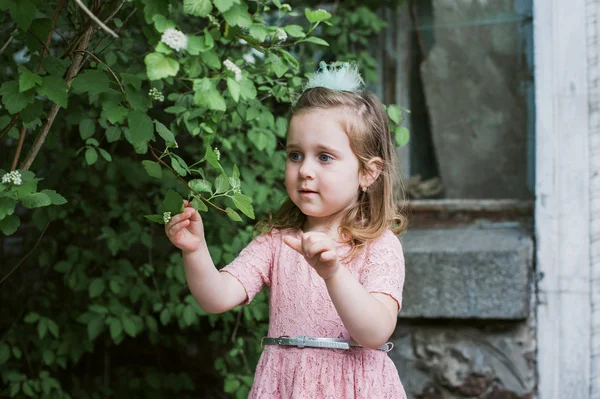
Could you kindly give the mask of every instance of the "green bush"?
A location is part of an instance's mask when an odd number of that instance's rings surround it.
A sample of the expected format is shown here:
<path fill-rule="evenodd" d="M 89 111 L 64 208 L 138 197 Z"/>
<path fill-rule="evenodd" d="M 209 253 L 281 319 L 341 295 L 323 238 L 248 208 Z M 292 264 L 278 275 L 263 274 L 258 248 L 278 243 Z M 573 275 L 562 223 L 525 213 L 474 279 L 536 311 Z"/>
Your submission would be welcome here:
<path fill-rule="evenodd" d="M 251 305 L 218 316 L 205 313 L 187 291 L 181 256 L 163 235 L 164 212 L 177 213 L 184 197 L 203 213 L 206 235 L 215 264 L 226 265 L 252 239 L 254 218 L 266 218 L 283 200 L 284 141 L 289 106 L 301 91 L 304 75 L 325 57 L 357 61 L 367 77 L 374 77 L 374 60 L 366 51 L 369 38 L 385 26 L 373 12 L 348 3 L 333 16 L 326 11 L 272 2 L 233 0 L 96 0 L 80 1 L 0 0 L 0 99 L 0 176 L 7 176 L 0 185 L 0 299 L 3 303 L 0 330 L 0 397 L 142 397 L 146 398 L 220 396 L 246 397 L 260 351 L 259 338 L 266 334 L 268 314 L 267 293 L 260 294 Z M 387 108 L 395 129 L 403 118 L 397 106 Z M 83 4 L 108 28 L 102 28 L 85 13 Z"/>

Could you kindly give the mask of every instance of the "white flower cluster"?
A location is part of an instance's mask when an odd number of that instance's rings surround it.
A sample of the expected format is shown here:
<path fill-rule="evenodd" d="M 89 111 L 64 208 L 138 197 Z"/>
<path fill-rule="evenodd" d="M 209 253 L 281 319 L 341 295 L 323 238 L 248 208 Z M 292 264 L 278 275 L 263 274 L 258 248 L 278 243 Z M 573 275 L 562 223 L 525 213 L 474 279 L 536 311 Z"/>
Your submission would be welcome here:
<path fill-rule="evenodd" d="M 163 214 L 163 218 L 164 224 L 166 224 L 171 220 L 172 216 L 171 217 L 171 212 L 164 212 Z"/>
<path fill-rule="evenodd" d="M 215 155 L 216 153 L 217 160 L 220 160 L 221 155 L 219 149 L 215 147 L 214 150 Z"/>
<path fill-rule="evenodd" d="M 18 185 L 22 184 L 22 180 L 21 175 L 18 171 L 13 171 L 3 175 L 1 181 L 3 184 L 8 183 L 12 183 L 16 185 Z"/>
<path fill-rule="evenodd" d="M 281 28 L 277 28 L 276 33 L 275 31 L 274 37 L 275 41 L 280 42 L 282 42 L 286 40 L 288 36 L 286 32 Z"/>
<path fill-rule="evenodd" d="M 223 63 L 226 68 L 227 69 L 235 74 L 235 80 L 239 82 L 242 78 L 242 73 L 240 68 L 231 61 L 228 59 L 223 62 Z"/>
<path fill-rule="evenodd" d="M 158 102 L 163 102 L 164 100 L 164 95 L 157 89 L 153 87 L 153 88 L 150 89 L 148 94 L 151 98 L 153 100 L 160 101 Z"/>
<path fill-rule="evenodd" d="M 168 28 L 162 33 L 161 41 L 171 48 L 176 51 L 180 51 L 186 49 L 188 45 L 188 39 L 186 35 L 182 32 L 174 28 Z"/>

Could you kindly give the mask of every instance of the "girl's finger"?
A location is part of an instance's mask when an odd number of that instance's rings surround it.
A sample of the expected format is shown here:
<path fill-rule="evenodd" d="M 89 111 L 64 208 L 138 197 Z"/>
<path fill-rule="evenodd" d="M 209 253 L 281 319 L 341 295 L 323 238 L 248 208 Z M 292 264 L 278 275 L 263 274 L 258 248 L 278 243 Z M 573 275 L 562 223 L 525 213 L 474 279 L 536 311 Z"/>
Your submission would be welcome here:
<path fill-rule="evenodd" d="M 321 253 L 328 251 L 332 249 L 329 241 L 317 241 L 308 244 L 304 247 L 304 251 L 305 255 L 309 258 L 311 258 Z"/>
<path fill-rule="evenodd" d="M 283 239 L 284 243 L 293 249 L 301 254 L 303 254 L 302 247 L 302 241 L 299 239 L 294 237 L 288 236 L 284 236 Z"/>
<path fill-rule="evenodd" d="M 168 229 L 167 233 L 172 236 L 174 236 L 178 233 L 183 229 L 189 225 L 189 219 L 185 219 L 185 220 L 175 224 Z"/>
<path fill-rule="evenodd" d="M 329 262 L 333 261 L 337 259 L 337 254 L 335 250 L 330 250 L 323 252 L 320 256 L 320 260 L 323 262 Z"/>

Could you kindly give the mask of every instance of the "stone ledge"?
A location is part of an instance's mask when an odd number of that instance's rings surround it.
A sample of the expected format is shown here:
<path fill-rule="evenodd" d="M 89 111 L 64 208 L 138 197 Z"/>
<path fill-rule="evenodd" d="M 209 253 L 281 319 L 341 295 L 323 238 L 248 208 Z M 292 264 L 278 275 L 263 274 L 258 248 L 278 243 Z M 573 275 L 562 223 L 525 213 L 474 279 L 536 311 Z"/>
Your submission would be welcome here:
<path fill-rule="evenodd" d="M 401 237 L 406 259 L 406 276 L 403 298 L 403 309 L 398 316 L 402 318 L 515 319 L 526 319 L 529 314 L 533 251 L 533 241 L 530 233 L 518 226 L 510 227 L 503 225 L 496 227 L 491 226 L 485 227 L 476 226 L 436 229 L 410 229 Z"/>

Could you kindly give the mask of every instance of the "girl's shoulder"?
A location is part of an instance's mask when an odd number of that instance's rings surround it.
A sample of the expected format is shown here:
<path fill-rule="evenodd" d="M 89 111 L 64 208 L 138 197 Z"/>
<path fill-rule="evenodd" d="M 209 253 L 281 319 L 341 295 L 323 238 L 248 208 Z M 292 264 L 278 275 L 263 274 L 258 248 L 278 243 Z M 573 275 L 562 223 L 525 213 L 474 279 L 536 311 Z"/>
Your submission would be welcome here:
<path fill-rule="evenodd" d="M 395 252 L 401 254 L 403 253 L 401 242 L 399 238 L 393 231 L 388 229 L 382 234 L 377 238 L 371 241 L 367 245 L 367 254 L 375 254 L 383 252 Z"/>

